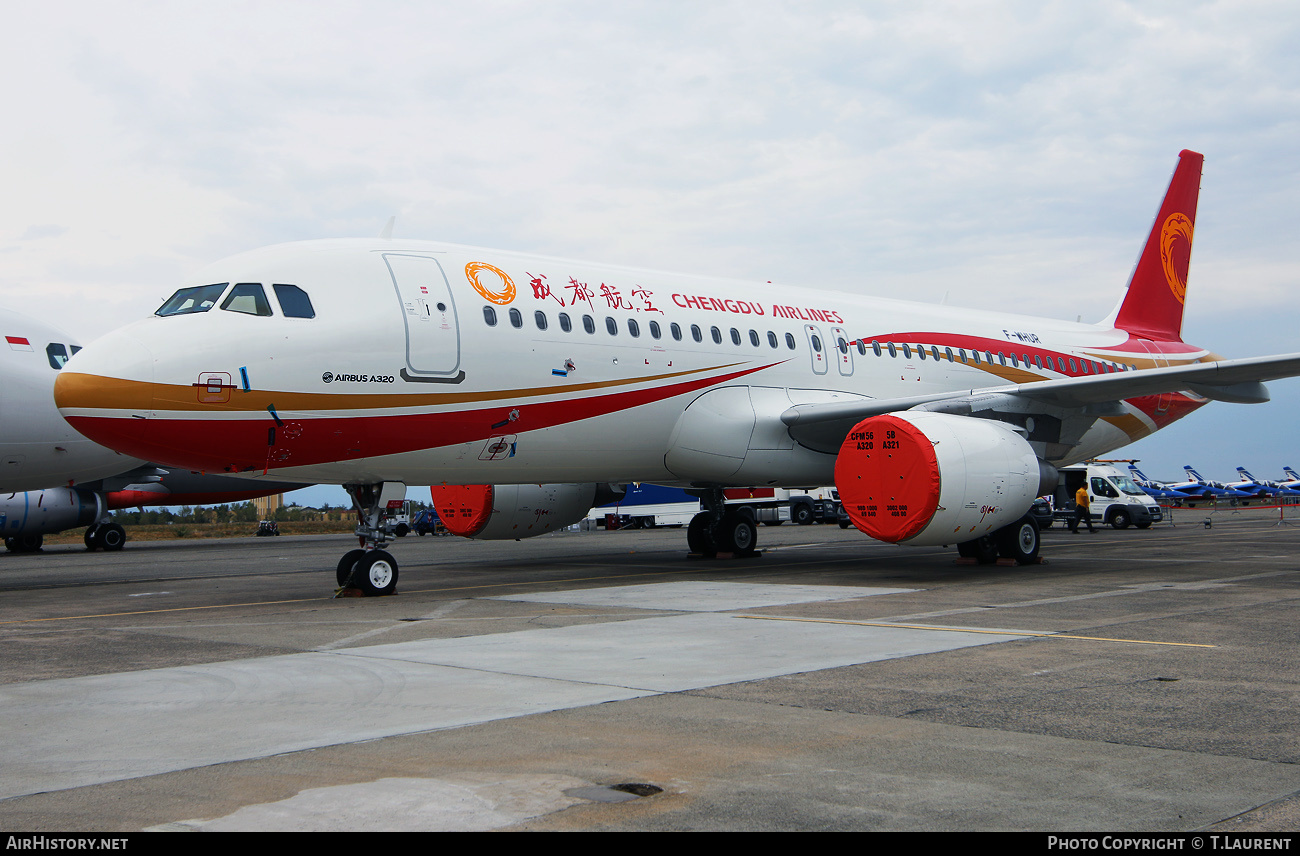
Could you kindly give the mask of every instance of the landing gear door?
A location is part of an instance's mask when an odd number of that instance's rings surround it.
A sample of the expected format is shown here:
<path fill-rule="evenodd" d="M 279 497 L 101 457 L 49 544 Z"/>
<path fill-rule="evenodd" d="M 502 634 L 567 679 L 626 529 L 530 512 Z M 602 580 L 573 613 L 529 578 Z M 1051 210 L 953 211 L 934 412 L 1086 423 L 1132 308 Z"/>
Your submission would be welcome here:
<path fill-rule="evenodd" d="M 383 254 L 390 272 L 401 308 L 405 327 L 407 370 L 402 372 L 405 380 L 446 380 L 458 374 L 460 367 L 460 339 L 456 311 L 449 284 L 438 262 L 431 257 L 397 254 Z"/>

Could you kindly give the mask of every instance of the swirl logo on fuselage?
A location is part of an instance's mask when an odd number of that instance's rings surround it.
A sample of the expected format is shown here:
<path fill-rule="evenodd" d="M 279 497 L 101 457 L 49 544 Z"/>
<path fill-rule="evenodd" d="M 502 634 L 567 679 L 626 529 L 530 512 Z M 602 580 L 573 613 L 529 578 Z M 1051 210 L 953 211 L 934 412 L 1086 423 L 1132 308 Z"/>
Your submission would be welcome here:
<path fill-rule="evenodd" d="M 503 305 L 510 303 L 516 295 L 516 286 L 505 272 L 491 264 L 479 262 L 471 262 L 465 265 L 465 274 L 472 287 L 485 299 L 494 304 Z"/>
<path fill-rule="evenodd" d="M 1164 275 L 1173 294 L 1180 304 L 1184 304 L 1193 234 L 1193 222 L 1182 213 L 1175 212 L 1166 219 L 1161 227 L 1160 254 Z"/>

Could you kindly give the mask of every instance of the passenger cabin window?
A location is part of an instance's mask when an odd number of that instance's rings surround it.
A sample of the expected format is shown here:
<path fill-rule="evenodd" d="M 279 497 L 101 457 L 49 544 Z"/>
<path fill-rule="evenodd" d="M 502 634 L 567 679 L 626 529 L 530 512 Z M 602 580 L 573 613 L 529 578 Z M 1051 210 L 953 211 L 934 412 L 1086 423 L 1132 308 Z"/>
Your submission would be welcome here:
<path fill-rule="evenodd" d="M 562 330 L 567 333 L 572 331 L 572 323 L 570 317 L 567 313 L 559 313 L 559 323 Z"/>
<path fill-rule="evenodd" d="M 485 306 L 483 308 L 483 312 L 485 323 L 489 326 L 494 327 L 497 323 L 497 315 L 495 309 L 491 306 Z"/>
<path fill-rule="evenodd" d="M 692 324 L 691 327 L 691 331 L 694 341 L 698 343 L 703 341 L 703 338 L 701 328 L 697 325 Z"/>
<path fill-rule="evenodd" d="M 535 311 L 535 322 L 536 326 L 539 331 L 545 331 L 548 326 L 548 320 L 546 314 L 542 311 Z"/>
<path fill-rule="evenodd" d="M 640 333 L 638 322 L 633 319 L 628 319 L 627 324 L 629 335 L 633 337 L 639 337 Z"/>
<path fill-rule="evenodd" d="M 303 318 L 309 319 L 316 317 L 310 298 L 305 291 L 295 285 L 287 284 L 273 284 L 273 289 L 281 308 L 281 314 L 286 317 Z"/>
<path fill-rule="evenodd" d="M 223 310 L 259 316 L 270 316 L 272 312 L 261 283 L 237 283 L 220 306 Z"/>
<path fill-rule="evenodd" d="M 616 336 L 618 332 L 618 328 L 616 320 L 611 317 L 607 317 L 605 320 L 607 331 L 611 336 Z"/>
<path fill-rule="evenodd" d="M 654 320 L 651 320 L 648 325 L 651 337 L 657 340 L 662 337 L 662 333 L 661 328 L 658 322 Z"/>
<path fill-rule="evenodd" d="M 517 308 L 511 308 L 508 314 L 512 328 L 521 329 L 523 325 L 522 313 Z"/>
<path fill-rule="evenodd" d="M 722 344 L 722 334 L 719 327 L 715 326 L 711 326 L 711 335 L 715 344 Z"/>
<path fill-rule="evenodd" d="M 166 316 L 204 312 L 213 307 L 230 283 L 215 284 L 181 289 L 177 291 L 154 313 L 158 316 Z"/>
<path fill-rule="evenodd" d="M 786 345 L 789 350 L 796 350 L 796 341 L 792 333 L 786 333 L 785 336 Z"/>
<path fill-rule="evenodd" d="M 733 344 L 739 346 L 742 342 L 741 334 L 737 328 L 730 328 L 730 336 Z"/>
<path fill-rule="evenodd" d="M 671 334 L 674 340 L 681 341 L 683 337 L 680 325 L 675 322 L 670 324 Z"/>
<path fill-rule="evenodd" d="M 594 319 L 591 315 L 583 315 L 583 324 L 585 332 L 589 334 L 595 334 L 596 330 Z"/>
<path fill-rule="evenodd" d="M 749 336 L 752 346 L 756 347 L 760 347 L 761 343 L 760 337 L 757 331 L 751 329 L 749 332 Z"/>

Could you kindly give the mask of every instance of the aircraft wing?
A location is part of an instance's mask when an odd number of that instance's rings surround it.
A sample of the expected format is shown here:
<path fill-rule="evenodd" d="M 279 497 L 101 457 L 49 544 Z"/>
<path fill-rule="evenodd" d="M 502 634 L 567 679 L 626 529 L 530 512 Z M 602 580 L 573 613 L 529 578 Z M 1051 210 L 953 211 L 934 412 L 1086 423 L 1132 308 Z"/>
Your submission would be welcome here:
<path fill-rule="evenodd" d="M 1237 359 L 998 386 L 898 398 L 794 405 L 780 416 L 797 442 L 825 451 L 835 451 L 853 426 L 867 417 L 906 410 L 919 409 L 962 414 L 996 408 L 1002 401 L 1027 399 L 1058 407 L 1084 407 L 1138 397 L 1189 390 L 1208 399 L 1238 403 L 1262 403 L 1270 400 L 1264 381 L 1300 375 L 1300 353 L 1275 356 Z"/>

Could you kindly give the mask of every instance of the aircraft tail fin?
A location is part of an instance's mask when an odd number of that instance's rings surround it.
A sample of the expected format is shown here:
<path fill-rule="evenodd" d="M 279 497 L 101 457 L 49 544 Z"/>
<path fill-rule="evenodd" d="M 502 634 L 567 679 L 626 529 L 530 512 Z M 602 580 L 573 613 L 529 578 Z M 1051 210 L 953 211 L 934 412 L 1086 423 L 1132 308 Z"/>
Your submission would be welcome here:
<path fill-rule="evenodd" d="M 1197 205 L 1204 157 L 1198 153 L 1183 149 L 1167 191 L 1121 302 L 1112 317 L 1113 326 L 1140 337 L 1164 341 L 1181 341 L 1181 328 Z"/>
<path fill-rule="evenodd" d="M 1288 466 L 1283 468 L 1284 472 L 1289 479 L 1300 479 L 1300 474 L 1297 474 L 1295 470 Z"/>
<path fill-rule="evenodd" d="M 1137 467 L 1129 463 L 1128 468 L 1135 478 L 1140 481 L 1146 482 L 1150 481 Z"/>
<path fill-rule="evenodd" d="M 1251 481 L 1257 481 L 1245 468 L 1240 466 L 1235 469 L 1244 479 Z"/>

